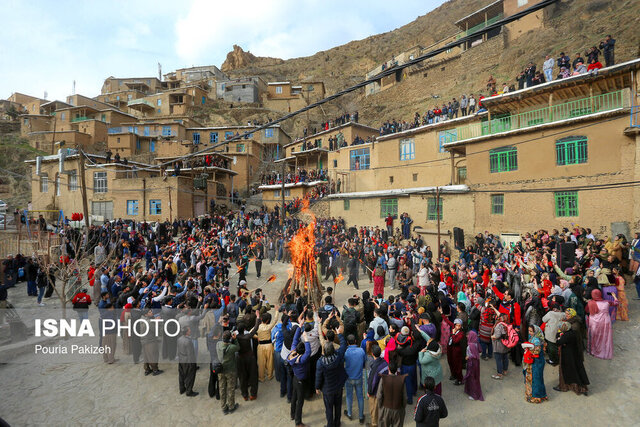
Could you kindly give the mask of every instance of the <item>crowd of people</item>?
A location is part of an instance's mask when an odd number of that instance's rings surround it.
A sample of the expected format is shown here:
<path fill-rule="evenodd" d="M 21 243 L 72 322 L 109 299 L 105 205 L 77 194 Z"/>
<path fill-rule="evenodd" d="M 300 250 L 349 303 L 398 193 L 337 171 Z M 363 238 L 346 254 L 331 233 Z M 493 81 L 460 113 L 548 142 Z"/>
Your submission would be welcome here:
<path fill-rule="evenodd" d="M 603 66 L 599 59 L 601 54 L 604 58 L 606 68 L 615 64 L 615 40 L 611 35 L 607 35 L 597 46 L 593 45 L 583 53 L 577 52 L 573 60 L 564 52 L 560 52 L 559 57 L 555 59 L 549 55 L 545 56 L 541 72 L 533 62 L 529 62 L 527 66 L 516 76 L 517 88 L 520 89 L 530 87 L 551 81 L 589 73 L 597 73 Z M 494 80 L 493 85 L 487 87 L 491 93 L 504 93 L 515 89 L 507 87 L 505 82 L 502 92 L 498 92 Z"/>
<path fill-rule="evenodd" d="M 236 377 L 244 401 L 258 400 L 259 382 L 278 380 L 281 398 L 290 406 L 291 420 L 303 426 L 304 401 L 321 393 L 328 426 L 338 426 L 342 416 L 377 425 L 403 425 L 407 405 L 415 405 L 414 418 L 417 425 L 435 425 L 448 413 L 441 394 L 444 387 L 460 387 L 470 400 L 484 401 L 483 381 L 500 381 L 520 369 L 524 379 L 523 395 L 527 402 L 540 403 L 551 398 L 544 380 L 544 369 L 556 368 L 553 390 L 588 395 L 590 381 L 584 365 L 585 353 L 597 358 L 613 359 L 613 323 L 629 319 L 624 274 L 634 279 L 640 300 L 640 232 L 631 243 L 622 235 L 598 238 L 588 229 L 527 233 L 518 241 L 507 245 L 491 233 L 478 234 L 471 245 L 457 248 L 460 258 L 454 262 L 449 251 L 439 247 L 434 254 L 419 235 L 411 234 L 409 214 L 402 214 L 400 231 L 385 221 L 386 227 L 348 227 L 342 219 L 318 219 L 315 227 L 317 276 L 337 284 L 344 273 L 348 285 L 360 290 L 360 273 L 374 286 L 340 302 L 328 285 L 319 307 L 298 290 L 270 302 L 259 286 L 263 261 L 287 263 L 292 259 L 288 242 L 305 223 L 287 215 L 284 227 L 279 227 L 280 210 L 271 211 L 265 210 L 161 223 L 155 229 L 143 222 L 128 226 L 120 221 L 91 228 L 86 250 L 96 255 L 86 275 L 92 296 L 84 289 L 75 300 L 80 311 L 97 302 L 101 318 L 113 317 L 115 308 L 124 310 L 122 316 L 144 320 L 176 318 L 181 326 L 181 337 L 123 337 L 122 352 L 142 362 L 145 375 L 161 375 L 160 358 L 179 361 L 179 392 L 195 397 L 193 387 L 200 344 L 205 344 L 209 354 L 209 397 L 218 398 L 224 415 L 235 411 Z M 101 339 L 106 363 L 114 363 L 117 337 L 105 330 Z M 71 262 L 83 240 L 67 226 L 61 231 L 70 248 L 67 262 Z M 57 266 L 28 272 L 38 287 Z M 491 375 L 480 372 L 490 367 L 480 361 L 495 358 L 495 369 Z M 561 261 L 567 251 L 576 256 L 567 265 Z M 250 269 L 255 269 L 255 286 L 249 287 Z M 11 274 L 13 261 L 7 261 L 4 272 Z M 0 294 L 6 301 L 6 288 Z"/>
<path fill-rule="evenodd" d="M 284 175 L 284 184 L 293 183 L 323 181 L 328 181 L 328 171 L 326 168 L 322 169 L 313 169 L 309 170 L 299 167 L 295 173 L 288 173 Z M 267 185 L 282 184 L 282 178 L 281 174 L 266 174 L 262 176 L 261 181 L 263 185 Z"/>

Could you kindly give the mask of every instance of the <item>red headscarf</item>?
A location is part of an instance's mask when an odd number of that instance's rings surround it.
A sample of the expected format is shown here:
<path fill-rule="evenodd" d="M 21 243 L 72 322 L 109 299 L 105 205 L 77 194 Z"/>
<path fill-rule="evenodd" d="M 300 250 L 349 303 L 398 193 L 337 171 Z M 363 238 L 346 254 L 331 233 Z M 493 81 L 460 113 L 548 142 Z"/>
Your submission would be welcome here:
<path fill-rule="evenodd" d="M 588 310 L 590 315 L 593 315 L 598 313 L 599 311 L 597 303 L 597 301 L 601 301 L 603 300 L 601 291 L 598 289 L 594 289 L 591 293 L 591 298 L 592 298 L 588 303 Z"/>

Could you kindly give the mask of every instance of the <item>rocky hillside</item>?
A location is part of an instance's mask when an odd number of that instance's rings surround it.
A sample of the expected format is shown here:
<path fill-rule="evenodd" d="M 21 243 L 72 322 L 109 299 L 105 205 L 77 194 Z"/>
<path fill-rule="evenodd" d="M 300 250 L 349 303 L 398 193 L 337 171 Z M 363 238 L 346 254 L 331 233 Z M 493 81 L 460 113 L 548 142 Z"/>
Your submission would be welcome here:
<path fill-rule="evenodd" d="M 517 72 L 531 60 L 541 67 L 544 56 L 548 53 L 556 57 L 562 49 L 572 56 L 599 42 L 610 32 L 616 39 L 616 62 L 622 62 L 638 56 L 640 40 L 640 0 L 613 2 L 606 0 L 560 0 L 545 10 L 545 28 L 530 31 L 509 44 L 505 34 L 471 49 L 446 63 L 424 67 L 391 89 L 366 97 L 363 90 L 341 98 L 311 113 L 311 120 L 317 122 L 331 118 L 343 111 L 359 110 L 362 122 L 376 127 L 387 119 L 410 120 L 416 111 L 423 112 L 439 100 L 448 100 L 463 93 L 481 93 L 490 74 L 500 82 L 513 83 Z M 267 81 L 280 80 L 301 81 L 307 79 L 324 80 L 328 95 L 363 80 L 368 71 L 415 45 L 428 46 L 459 31 L 453 22 L 492 2 L 488 0 L 451 0 L 431 12 L 396 30 L 349 43 L 308 57 L 290 59 L 280 62 L 271 58 L 259 58 L 242 51 L 236 45 L 225 63 L 226 70 L 233 76 L 260 75 Z M 298 136 L 303 119 L 289 126 Z"/>

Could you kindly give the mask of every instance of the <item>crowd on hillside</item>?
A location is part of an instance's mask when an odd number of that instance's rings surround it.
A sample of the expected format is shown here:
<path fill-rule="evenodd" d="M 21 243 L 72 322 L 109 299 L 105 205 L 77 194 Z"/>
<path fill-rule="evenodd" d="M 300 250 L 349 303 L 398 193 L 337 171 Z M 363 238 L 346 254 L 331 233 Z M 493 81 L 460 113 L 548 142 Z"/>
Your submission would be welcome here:
<path fill-rule="evenodd" d="M 258 400 L 259 383 L 275 378 L 280 384 L 280 397 L 289 404 L 291 420 L 302 426 L 304 401 L 321 393 L 329 426 L 338 426 L 343 416 L 363 422 L 369 417 L 372 425 L 403 425 L 407 405 L 415 405 L 413 416 L 417 425 L 434 425 L 448 414 L 441 394 L 444 387 L 459 387 L 471 400 L 484 401 L 483 381 L 522 381 L 525 401 L 539 404 L 553 397 L 545 383 L 544 370 L 554 369 L 553 391 L 588 395 L 590 382 L 585 366 L 585 354 L 602 359 L 614 358 L 613 323 L 629 320 L 625 280 L 634 280 L 640 300 L 640 232 L 631 243 L 622 236 L 597 237 L 588 229 L 527 233 L 519 241 L 506 246 L 495 234 L 478 234 L 471 245 L 459 247 L 460 259 L 454 262 L 448 250 L 431 249 L 418 234 L 402 235 L 409 215 L 402 215 L 402 234 L 387 220 L 384 227 L 349 227 L 340 219 L 319 219 L 315 227 L 317 274 L 325 281 L 347 277 L 346 285 L 361 291 L 344 301 L 337 300 L 328 286 L 319 307 L 298 291 L 269 302 L 259 285 L 264 260 L 288 262 L 291 257 L 288 241 L 304 223 L 287 215 L 283 229 L 278 225 L 281 212 L 277 208 L 272 212 L 265 210 L 161 223 L 155 228 L 143 222 L 128 226 L 122 221 L 91 227 L 86 250 L 96 255 L 89 269 L 77 272 L 89 285 L 72 299 L 79 314 L 95 303 L 103 319 L 112 318 L 117 307 L 125 318 L 144 320 L 176 318 L 181 326 L 181 337 L 123 336 L 121 353 L 142 363 L 145 375 L 161 375 L 160 360 L 179 362 L 179 392 L 191 397 L 198 364 L 196 356 L 203 348 L 210 362 L 205 375 L 209 376 L 208 396 L 219 399 L 223 414 L 236 411 L 236 383 L 245 402 Z M 58 266 L 23 268 L 11 257 L 4 264 L 5 281 L 0 291 L 0 300 L 6 306 L 7 288 L 24 268 L 29 289 L 49 287 L 47 280 Z M 71 264 L 83 240 L 66 225 L 62 231 Z M 113 363 L 118 343 L 115 335 L 103 330 L 104 363 Z M 361 290 L 360 274 L 365 273 L 373 288 Z M 574 254 L 567 264 L 560 252 Z M 495 358 L 495 369 L 484 361 Z"/>
<path fill-rule="evenodd" d="M 328 120 L 321 123 L 319 129 L 315 127 L 311 128 L 303 128 L 303 138 L 314 135 L 319 132 L 322 132 L 333 128 L 339 126 L 346 124 L 350 122 L 358 123 L 359 119 L 359 113 L 360 112 L 356 111 L 351 113 L 346 112 L 332 120 Z"/>

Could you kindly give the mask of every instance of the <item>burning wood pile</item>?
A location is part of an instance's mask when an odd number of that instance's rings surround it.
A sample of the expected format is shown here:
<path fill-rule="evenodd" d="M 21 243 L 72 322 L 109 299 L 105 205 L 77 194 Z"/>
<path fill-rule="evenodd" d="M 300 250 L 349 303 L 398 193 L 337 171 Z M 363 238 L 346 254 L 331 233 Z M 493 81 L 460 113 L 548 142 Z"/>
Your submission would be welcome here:
<path fill-rule="evenodd" d="M 287 294 L 293 294 L 296 289 L 300 290 L 302 295 L 306 296 L 308 303 L 314 303 L 316 307 L 320 307 L 323 289 L 318 276 L 315 254 L 315 232 L 316 220 L 315 216 L 308 208 L 308 201 L 305 201 L 301 212 L 310 216 L 311 220 L 307 226 L 300 229 L 289 243 L 289 248 L 291 255 L 291 263 L 293 268 L 289 278 L 284 287 L 281 294 L 283 300 Z"/>

